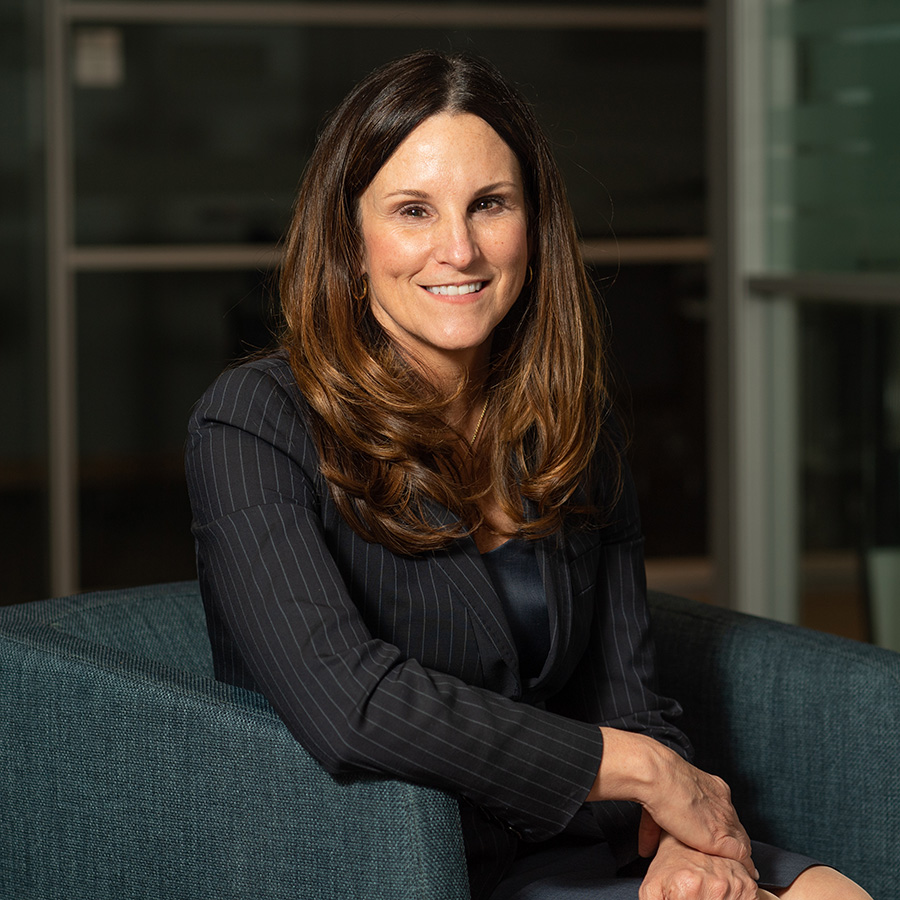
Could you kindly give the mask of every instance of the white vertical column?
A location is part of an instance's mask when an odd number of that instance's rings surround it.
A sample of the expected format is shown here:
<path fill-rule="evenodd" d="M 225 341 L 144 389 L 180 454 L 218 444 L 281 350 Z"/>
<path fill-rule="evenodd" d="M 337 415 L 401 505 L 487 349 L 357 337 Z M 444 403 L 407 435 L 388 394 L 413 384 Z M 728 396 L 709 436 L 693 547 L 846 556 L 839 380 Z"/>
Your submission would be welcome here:
<path fill-rule="evenodd" d="M 711 7 L 710 94 L 712 215 L 714 238 L 710 343 L 711 427 L 713 470 L 712 535 L 717 600 L 733 608 L 789 621 L 796 621 L 798 540 L 797 513 L 798 479 L 797 474 L 796 311 L 787 300 L 761 300 L 748 290 L 748 276 L 766 269 L 766 51 L 765 4 L 757 0 L 717 0 Z"/>
<path fill-rule="evenodd" d="M 45 143 L 46 147 L 48 368 L 48 406 L 50 537 L 50 589 L 55 596 L 71 593 L 79 588 L 77 395 L 76 329 L 73 274 L 68 263 L 68 253 L 72 243 L 72 159 L 68 84 L 67 23 L 64 14 L 64 0 L 44 0 L 44 60 L 46 111 Z"/>

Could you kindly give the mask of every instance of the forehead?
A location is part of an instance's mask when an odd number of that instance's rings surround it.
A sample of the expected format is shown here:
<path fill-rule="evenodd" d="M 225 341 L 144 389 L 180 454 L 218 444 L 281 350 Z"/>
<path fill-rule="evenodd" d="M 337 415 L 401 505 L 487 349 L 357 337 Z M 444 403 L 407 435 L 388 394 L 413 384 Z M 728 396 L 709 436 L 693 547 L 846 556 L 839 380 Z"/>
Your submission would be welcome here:
<path fill-rule="evenodd" d="M 378 172 L 372 182 L 373 188 L 382 188 L 397 180 L 412 179 L 446 187 L 483 181 L 483 184 L 505 181 L 521 184 L 521 175 L 517 159 L 507 144 L 484 119 L 469 113 L 439 113 L 424 120 L 404 139 Z"/>

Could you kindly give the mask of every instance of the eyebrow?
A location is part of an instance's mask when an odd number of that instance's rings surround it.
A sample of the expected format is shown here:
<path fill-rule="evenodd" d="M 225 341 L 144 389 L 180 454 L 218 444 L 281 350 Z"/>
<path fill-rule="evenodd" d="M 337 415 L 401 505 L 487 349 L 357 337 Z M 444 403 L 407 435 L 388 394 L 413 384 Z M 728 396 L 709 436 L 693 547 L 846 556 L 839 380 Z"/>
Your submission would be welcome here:
<path fill-rule="evenodd" d="M 427 199 L 429 195 L 425 192 L 413 189 L 402 189 L 385 194 L 386 199 L 392 198 L 398 196 L 416 197 L 422 199 Z"/>
<path fill-rule="evenodd" d="M 499 181 L 494 183 L 487 185 L 474 192 L 474 196 L 481 196 L 502 189 L 517 188 L 516 182 L 506 181 Z M 416 189 L 401 189 L 391 192 L 385 195 L 385 200 L 399 196 L 413 197 L 421 199 L 428 199 L 430 196 L 427 192 Z"/>

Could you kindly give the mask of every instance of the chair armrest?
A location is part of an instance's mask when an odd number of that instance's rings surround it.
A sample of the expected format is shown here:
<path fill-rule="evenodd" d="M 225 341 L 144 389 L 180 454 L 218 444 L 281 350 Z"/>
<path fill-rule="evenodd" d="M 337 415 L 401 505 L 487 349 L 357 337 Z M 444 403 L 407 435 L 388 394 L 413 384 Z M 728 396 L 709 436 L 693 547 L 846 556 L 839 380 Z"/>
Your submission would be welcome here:
<path fill-rule="evenodd" d="M 894 895 L 897 849 L 900 845 L 900 742 L 900 654 L 845 639 L 660 594 L 651 594 L 653 631 L 658 651 L 661 691 L 680 700 L 685 712 L 682 726 L 695 745 L 698 765 L 723 776 L 731 785 L 737 809 L 751 836 L 828 861 L 865 886 L 876 897 Z"/>
<path fill-rule="evenodd" d="M 261 696 L 65 634 L 44 622 L 5 622 L 0 628 L 0 889 L 0 896 L 29 900 L 122 900 L 157 897 L 275 900 L 370 900 L 378 898 L 469 900 L 457 804 L 450 796 L 390 779 L 333 779 L 302 749 Z"/>

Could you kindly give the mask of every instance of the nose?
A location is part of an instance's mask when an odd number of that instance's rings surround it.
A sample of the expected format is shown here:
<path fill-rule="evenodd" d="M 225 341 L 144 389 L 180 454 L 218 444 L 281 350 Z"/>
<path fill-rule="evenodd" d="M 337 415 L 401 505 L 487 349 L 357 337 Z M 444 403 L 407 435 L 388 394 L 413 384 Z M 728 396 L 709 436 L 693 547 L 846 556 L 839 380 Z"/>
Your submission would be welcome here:
<path fill-rule="evenodd" d="M 451 265 L 458 269 L 463 270 L 470 266 L 478 254 L 477 242 L 472 223 L 467 215 L 449 215 L 443 217 L 438 227 L 436 236 L 435 253 L 436 261 L 445 264 Z"/>

